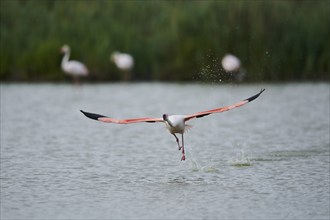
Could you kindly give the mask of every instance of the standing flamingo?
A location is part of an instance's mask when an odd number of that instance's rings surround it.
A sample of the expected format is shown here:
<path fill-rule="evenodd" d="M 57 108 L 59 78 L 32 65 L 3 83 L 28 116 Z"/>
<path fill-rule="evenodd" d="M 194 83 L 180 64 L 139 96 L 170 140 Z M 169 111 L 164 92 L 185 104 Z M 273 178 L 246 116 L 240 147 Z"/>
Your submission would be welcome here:
<path fill-rule="evenodd" d="M 121 53 L 116 51 L 111 55 L 110 59 L 113 63 L 114 62 L 118 69 L 123 72 L 125 81 L 129 81 L 131 78 L 131 70 L 133 69 L 134 65 L 134 61 L 133 57 L 129 54 L 125 53 Z"/>
<path fill-rule="evenodd" d="M 236 71 L 239 70 L 241 64 L 239 59 L 235 56 L 231 54 L 228 54 L 224 56 L 221 62 L 223 67 L 225 71 L 230 72 Z"/>
<path fill-rule="evenodd" d="M 90 73 L 89 72 L 86 66 L 82 63 L 78 61 L 72 60 L 69 61 L 70 53 L 70 47 L 67 45 L 65 45 L 61 47 L 61 52 L 65 54 L 64 55 L 61 64 L 62 70 L 66 73 L 72 76 L 76 84 L 79 84 L 79 77 L 82 76 L 86 76 Z"/>
<path fill-rule="evenodd" d="M 234 74 L 234 78 L 238 81 L 242 81 L 245 75 L 245 71 L 241 68 L 241 63 L 238 57 L 235 56 L 231 54 L 228 54 L 224 56 L 221 62 L 223 68 L 227 73 L 231 73 Z"/>
<path fill-rule="evenodd" d="M 124 124 L 128 124 L 142 122 L 147 122 L 151 123 L 156 122 L 161 122 L 165 123 L 166 127 L 170 133 L 174 136 L 178 145 L 178 149 L 181 150 L 182 148 L 182 155 L 181 160 L 185 160 L 184 141 L 183 134 L 188 128 L 192 126 L 185 124 L 185 122 L 195 118 L 200 118 L 209 115 L 213 113 L 218 113 L 230 110 L 244 105 L 252 101 L 258 97 L 266 89 L 262 89 L 259 93 L 249 98 L 235 104 L 228 106 L 214 109 L 187 115 L 173 115 L 163 114 L 162 118 L 151 118 L 147 117 L 143 118 L 123 119 L 122 120 L 109 117 L 93 113 L 91 113 L 80 110 L 86 117 L 103 122 L 109 123 Z M 182 145 L 180 146 L 179 138 L 174 134 L 181 134 L 182 142 L 181 140 Z"/>

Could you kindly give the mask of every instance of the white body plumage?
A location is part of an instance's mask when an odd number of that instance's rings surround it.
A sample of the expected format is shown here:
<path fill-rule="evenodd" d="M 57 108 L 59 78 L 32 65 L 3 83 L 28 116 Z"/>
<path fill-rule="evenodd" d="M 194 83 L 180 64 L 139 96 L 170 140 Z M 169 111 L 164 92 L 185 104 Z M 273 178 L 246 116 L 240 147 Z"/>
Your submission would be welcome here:
<path fill-rule="evenodd" d="M 180 133 L 178 134 L 183 134 L 185 131 L 186 126 L 185 123 L 185 116 L 183 115 L 169 115 L 167 121 L 164 121 L 166 125 L 166 127 L 169 131 L 171 134 Z"/>
<path fill-rule="evenodd" d="M 134 66 L 134 61 L 133 57 L 129 54 L 125 53 L 115 52 L 111 55 L 111 61 L 114 62 L 118 69 L 122 70 L 123 71 L 127 70 L 125 71 L 131 70 Z"/>
<path fill-rule="evenodd" d="M 68 45 L 64 45 L 61 49 L 61 50 L 64 54 L 61 64 L 62 69 L 64 72 L 73 76 L 87 76 L 89 72 L 86 66 L 82 63 L 78 61 L 73 60 L 69 61 L 70 53 L 70 48 Z"/>

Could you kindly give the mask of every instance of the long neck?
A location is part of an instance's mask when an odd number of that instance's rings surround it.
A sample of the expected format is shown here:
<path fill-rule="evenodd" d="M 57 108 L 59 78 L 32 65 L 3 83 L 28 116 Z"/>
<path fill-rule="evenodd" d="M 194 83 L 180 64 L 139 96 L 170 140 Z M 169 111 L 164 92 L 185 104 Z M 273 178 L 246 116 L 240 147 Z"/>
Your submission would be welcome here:
<path fill-rule="evenodd" d="M 173 128 L 174 127 L 168 118 L 168 116 L 165 120 L 170 126 L 171 127 Z"/>
<path fill-rule="evenodd" d="M 70 53 L 70 51 L 66 51 L 62 59 L 61 65 L 63 69 L 65 65 L 67 62 L 68 64 Z"/>

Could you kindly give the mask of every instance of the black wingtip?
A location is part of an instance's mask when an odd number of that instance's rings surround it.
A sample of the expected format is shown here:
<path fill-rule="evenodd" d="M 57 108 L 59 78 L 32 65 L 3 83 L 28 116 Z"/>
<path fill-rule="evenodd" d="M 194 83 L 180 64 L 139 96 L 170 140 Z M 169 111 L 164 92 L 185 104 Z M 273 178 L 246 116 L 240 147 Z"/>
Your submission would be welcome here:
<path fill-rule="evenodd" d="M 261 88 L 261 91 L 257 94 L 247 99 L 245 99 L 249 102 L 250 102 L 259 97 L 260 94 L 265 91 L 264 87 L 262 90 Z"/>
<path fill-rule="evenodd" d="M 102 115 L 92 113 L 86 112 L 82 110 L 80 110 L 85 116 L 91 119 L 98 120 L 98 118 L 105 117 L 107 117 Z"/>

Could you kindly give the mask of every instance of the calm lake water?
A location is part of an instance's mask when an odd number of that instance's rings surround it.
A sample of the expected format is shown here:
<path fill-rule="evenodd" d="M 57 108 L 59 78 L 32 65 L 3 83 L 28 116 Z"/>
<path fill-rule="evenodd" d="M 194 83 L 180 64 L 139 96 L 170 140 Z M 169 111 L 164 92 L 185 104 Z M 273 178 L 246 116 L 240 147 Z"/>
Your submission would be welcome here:
<path fill-rule="evenodd" d="M 1 84 L 1 219 L 329 219 L 329 181 L 330 150 L 329 131 L 329 111 L 330 85 L 325 83 L 228 85 L 138 83 L 134 84 L 88 84 L 78 87 L 67 84 Z M 193 128 L 185 135 L 186 161 L 180 161 L 181 156 L 173 136 L 169 134 L 162 123 L 144 123 L 127 125 L 107 124 L 88 119 L 80 113 L 80 109 L 119 118 L 149 117 L 161 117 L 163 113 L 187 114 L 235 103 L 256 94 L 262 87 L 267 89 L 258 99 L 238 109 L 189 121 Z"/>

